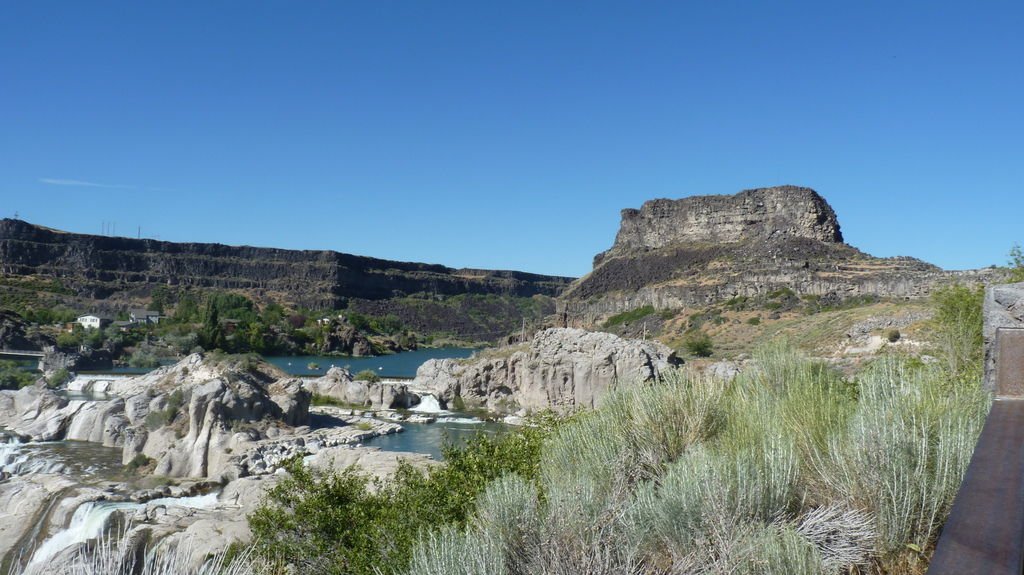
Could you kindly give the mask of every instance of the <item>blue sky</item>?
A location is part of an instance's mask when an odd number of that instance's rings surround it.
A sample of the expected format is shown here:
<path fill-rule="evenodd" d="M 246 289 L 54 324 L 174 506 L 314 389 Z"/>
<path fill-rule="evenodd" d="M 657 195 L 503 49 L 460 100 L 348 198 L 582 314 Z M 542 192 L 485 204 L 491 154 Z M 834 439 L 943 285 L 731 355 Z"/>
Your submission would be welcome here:
<path fill-rule="evenodd" d="M 417 2 L 68 2 L 0 0 L 0 214 L 72 231 L 100 233 L 104 222 L 115 222 L 118 234 L 166 239 L 343 251 L 393 259 L 571 275 L 587 273 L 593 255 L 611 246 L 622 209 L 654 198 L 723 193 L 786 183 L 814 187 L 836 208 L 847 242 L 877 256 L 912 255 L 952 269 L 1004 264 L 1010 246 L 1024 235 L 1024 2 Z"/>

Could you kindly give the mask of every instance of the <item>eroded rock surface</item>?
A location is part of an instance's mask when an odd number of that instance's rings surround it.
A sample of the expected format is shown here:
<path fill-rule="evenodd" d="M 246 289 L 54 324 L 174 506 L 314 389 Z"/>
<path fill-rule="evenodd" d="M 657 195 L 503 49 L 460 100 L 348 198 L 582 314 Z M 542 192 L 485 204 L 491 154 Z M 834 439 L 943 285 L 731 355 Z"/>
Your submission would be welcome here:
<path fill-rule="evenodd" d="M 996 334 L 1000 328 L 1024 328 L 1024 282 L 1018 283 L 991 286 L 986 290 L 983 307 L 984 323 L 983 333 L 984 343 L 984 385 L 987 390 L 996 392 L 996 365 L 997 357 Z"/>
<path fill-rule="evenodd" d="M 593 271 L 572 284 L 559 299 L 558 311 L 563 326 L 591 326 L 612 315 L 650 305 L 657 309 L 700 307 L 739 296 L 758 297 L 786 287 L 799 296 L 813 296 L 836 301 L 862 296 L 913 298 L 926 296 L 937 286 L 951 282 L 986 283 L 1001 274 L 995 270 L 950 272 L 910 257 L 876 258 L 844 243 L 836 214 L 821 195 L 808 188 L 785 186 L 749 190 L 730 196 L 697 196 L 674 200 L 652 200 L 639 209 L 622 210 L 622 222 L 613 247 L 595 257 Z"/>
<path fill-rule="evenodd" d="M 255 442 L 288 433 L 292 428 L 308 424 L 310 395 L 297 378 L 290 378 L 266 363 L 250 361 L 244 358 L 218 357 L 193 354 L 174 365 L 162 368 L 140 377 L 113 380 L 106 390 L 119 396 L 106 401 L 68 400 L 43 387 L 30 387 L 13 392 L 0 390 L 0 426 L 37 441 L 68 439 L 89 441 L 122 448 L 124 464 L 142 455 L 155 461 L 155 474 L 173 477 L 217 477 L 229 468 L 232 453 L 243 451 Z"/>
<path fill-rule="evenodd" d="M 542 410 L 548 408 L 563 412 L 579 408 L 593 408 L 599 405 L 603 396 L 615 385 L 634 384 L 654 379 L 658 373 L 670 366 L 681 363 L 670 348 L 657 342 L 623 339 L 611 334 L 568 328 L 551 328 L 537 333 L 527 348 L 513 352 L 507 357 L 489 357 L 464 361 L 445 359 L 427 361 L 417 372 L 414 387 L 429 390 L 450 407 L 459 398 L 468 407 L 478 407 L 505 413 Z"/>
<path fill-rule="evenodd" d="M 418 404 L 420 400 L 419 396 L 409 390 L 408 385 L 385 382 L 372 382 L 355 380 L 349 370 L 339 367 L 331 367 L 323 377 L 305 380 L 303 384 L 312 394 L 330 398 L 346 404 L 376 409 L 408 409 Z"/>

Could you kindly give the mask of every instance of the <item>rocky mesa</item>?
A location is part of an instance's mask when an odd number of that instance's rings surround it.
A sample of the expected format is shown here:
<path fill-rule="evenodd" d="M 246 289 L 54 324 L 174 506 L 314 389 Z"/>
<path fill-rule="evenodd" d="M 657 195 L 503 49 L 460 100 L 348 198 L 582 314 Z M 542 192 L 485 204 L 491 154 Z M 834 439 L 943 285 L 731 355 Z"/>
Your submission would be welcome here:
<path fill-rule="evenodd" d="M 561 296 L 558 309 L 562 325 L 591 325 L 603 317 L 649 305 L 659 310 L 701 306 L 739 296 L 756 297 L 787 287 L 798 295 L 822 296 L 840 300 L 861 295 L 902 298 L 926 296 L 935 285 L 955 279 L 980 280 L 987 272 L 946 272 L 933 265 L 910 257 L 876 258 L 844 243 L 837 214 L 822 196 L 808 187 L 783 186 L 746 190 L 731 196 L 694 196 L 676 200 L 658 199 L 646 202 L 640 209 L 625 209 L 613 247 L 595 256 L 593 271 L 573 283 Z"/>

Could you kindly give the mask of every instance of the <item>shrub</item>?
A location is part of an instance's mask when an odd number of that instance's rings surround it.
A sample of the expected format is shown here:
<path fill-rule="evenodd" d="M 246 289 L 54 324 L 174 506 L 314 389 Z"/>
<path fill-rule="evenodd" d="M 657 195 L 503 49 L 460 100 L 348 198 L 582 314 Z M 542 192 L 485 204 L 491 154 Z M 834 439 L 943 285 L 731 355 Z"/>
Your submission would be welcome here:
<path fill-rule="evenodd" d="M 852 384 L 827 366 L 800 358 L 783 345 L 758 350 L 754 366 L 727 383 L 677 370 L 651 386 L 625 386 L 612 393 L 599 410 L 579 415 L 556 430 L 542 445 L 538 482 L 512 476 L 493 481 L 477 500 L 475 515 L 461 527 L 453 523 L 421 536 L 406 573 L 612 573 L 661 574 L 668 573 L 809 574 L 857 572 L 904 573 L 908 562 L 928 553 L 949 510 L 985 417 L 990 398 L 975 385 L 952 385 L 937 369 L 913 367 L 899 359 L 885 359 Z"/>
<path fill-rule="evenodd" d="M 151 411 L 146 417 L 144 421 L 147 428 L 152 431 L 169 424 L 173 423 L 177 417 L 179 411 L 184 405 L 187 399 L 184 392 L 179 389 L 174 391 L 168 396 L 165 408 L 161 410 Z"/>
<path fill-rule="evenodd" d="M 337 573 L 372 574 L 404 570 L 410 563 L 414 546 L 420 535 L 447 525 L 460 528 L 466 525 L 474 510 L 477 498 L 492 480 L 512 473 L 532 482 L 538 477 L 541 443 L 556 423 L 549 418 L 542 418 L 528 426 L 495 438 L 481 434 L 460 449 L 448 444 L 443 451 L 446 465 L 423 471 L 402 462 L 392 480 L 386 483 L 374 482 L 353 467 L 340 471 L 317 471 L 304 467 L 300 458 L 295 458 L 286 465 L 290 475 L 271 490 L 263 503 L 249 518 L 259 556 L 291 567 L 291 573 Z M 463 549 L 453 541 L 443 540 L 443 549 Z"/>
<path fill-rule="evenodd" d="M 54 371 L 51 375 L 47 377 L 47 384 L 49 387 L 56 388 L 68 382 L 71 378 L 71 374 L 67 369 L 62 367 Z"/>
<path fill-rule="evenodd" d="M 953 285 L 933 292 L 932 301 L 935 311 L 932 322 L 936 331 L 939 353 L 945 361 L 947 372 L 952 379 L 978 382 L 982 372 L 983 338 L 983 314 L 982 307 L 985 290 L 981 287 L 972 288 L 959 285 Z"/>
<path fill-rule="evenodd" d="M 140 469 L 146 467 L 155 461 L 146 455 L 139 453 L 126 465 L 126 469 L 130 472 L 134 473 Z"/>
<path fill-rule="evenodd" d="M 696 332 L 687 337 L 684 342 L 684 347 L 689 354 L 698 357 L 710 357 L 713 352 L 713 343 L 710 336 L 703 332 Z"/>
<path fill-rule="evenodd" d="M 16 361 L 0 360 L 0 389 L 17 389 L 31 385 L 35 382 L 36 378 L 33 374 L 25 370 Z"/>
<path fill-rule="evenodd" d="M 895 343 L 901 339 L 901 333 L 895 329 L 891 329 L 886 334 L 886 340 L 891 343 Z"/>
<path fill-rule="evenodd" d="M 381 381 L 381 377 L 374 371 L 370 369 L 366 369 L 359 372 L 354 376 L 354 380 L 359 381 L 363 381 L 367 382 L 374 383 Z"/>
<path fill-rule="evenodd" d="M 646 305 L 639 308 L 614 315 L 610 317 L 604 322 L 603 327 L 607 329 L 621 325 L 631 323 L 644 318 L 655 313 L 655 308 L 650 305 Z"/>
<path fill-rule="evenodd" d="M 761 324 L 761 320 L 760 316 L 755 316 L 750 318 L 749 318 L 746 323 L 753 326 L 757 326 Z"/>
<path fill-rule="evenodd" d="M 152 352 L 142 349 L 136 349 L 129 358 L 128 362 L 130 367 L 141 368 L 154 368 L 160 366 L 160 361 Z"/>

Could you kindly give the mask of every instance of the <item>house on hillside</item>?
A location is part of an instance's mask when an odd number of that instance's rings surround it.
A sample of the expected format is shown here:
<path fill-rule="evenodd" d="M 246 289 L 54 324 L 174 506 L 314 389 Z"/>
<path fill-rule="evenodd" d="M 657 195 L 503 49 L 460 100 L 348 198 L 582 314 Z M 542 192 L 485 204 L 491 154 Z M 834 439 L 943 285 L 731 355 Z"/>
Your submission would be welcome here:
<path fill-rule="evenodd" d="M 155 311 L 138 308 L 129 310 L 129 317 L 131 322 L 135 324 L 158 324 L 161 317 L 160 313 Z"/>
<path fill-rule="evenodd" d="M 113 318 L 109 316 L 100 314 L 86 314 L 77 318 L 76 321 L 86 329 L 100 329 L 112 323 Z"/>

